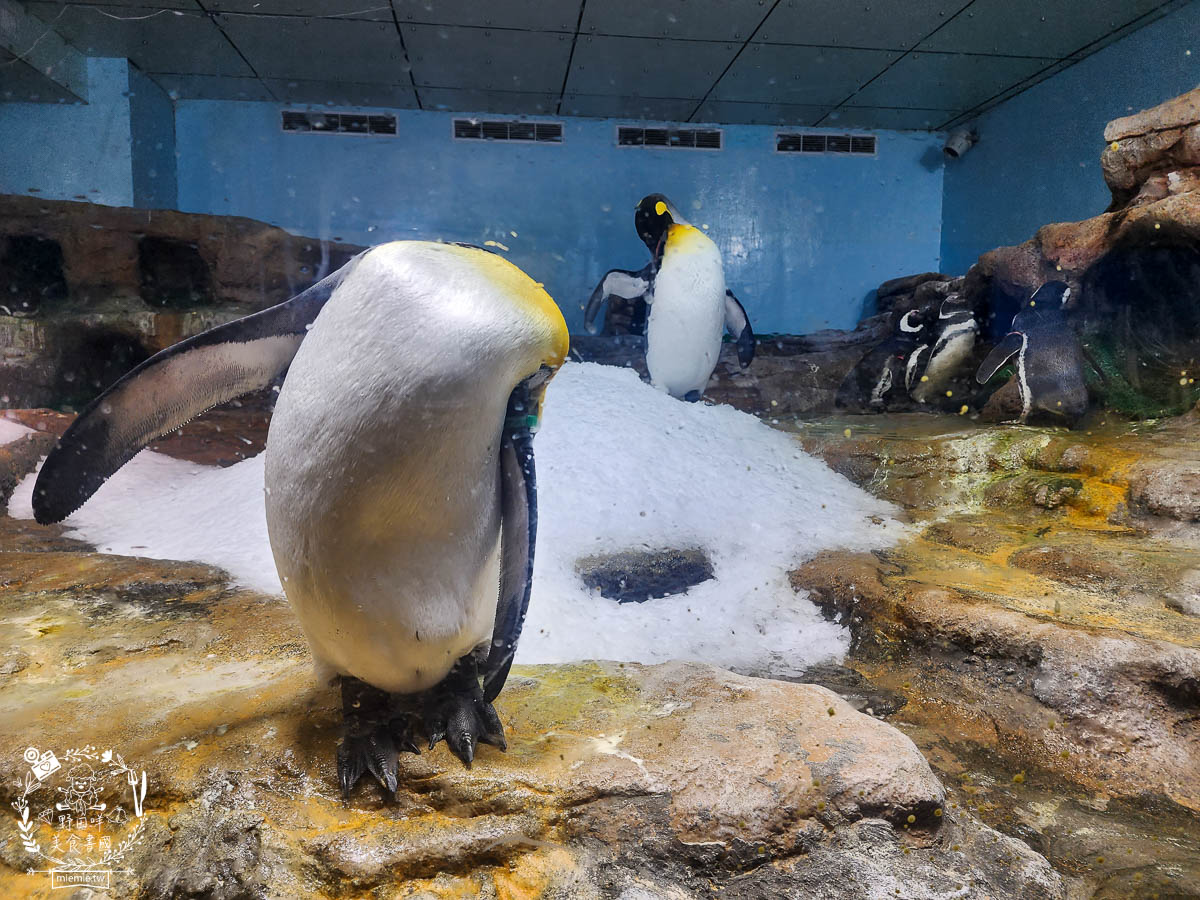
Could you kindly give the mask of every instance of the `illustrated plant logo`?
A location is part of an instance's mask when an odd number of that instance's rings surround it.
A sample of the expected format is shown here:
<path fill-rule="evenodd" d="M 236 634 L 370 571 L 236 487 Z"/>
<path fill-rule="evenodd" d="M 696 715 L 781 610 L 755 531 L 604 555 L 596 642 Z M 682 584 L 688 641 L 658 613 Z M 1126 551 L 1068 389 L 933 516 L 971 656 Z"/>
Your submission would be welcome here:
<path fill-rule="evenodd" d="M 18 815 L 18 827 L 24 849 L 46 861 L 48 869 L 28 868 L 30 874 L 40 871 L 50 874 L 52 888 L 84 886 L 99 889 L 110 888 L 113 873 L 129 873 L 122 860 L 142 839 L 145 825 L 144 804 L 147 788 L 146 772 L 129 766 L 120 754 L 110 749 L 100 752 L 90 745 L 67 750 L 60 755 L 29 746 L 23 754 L 28 770 L 19 784 L 22 792 L 12 804 Z"/>

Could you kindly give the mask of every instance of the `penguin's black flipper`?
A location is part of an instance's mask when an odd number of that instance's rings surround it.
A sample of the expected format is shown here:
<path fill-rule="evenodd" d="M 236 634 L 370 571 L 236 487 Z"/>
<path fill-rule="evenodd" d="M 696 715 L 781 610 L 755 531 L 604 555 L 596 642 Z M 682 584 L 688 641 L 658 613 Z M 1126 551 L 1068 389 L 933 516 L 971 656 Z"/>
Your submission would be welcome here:
<path fill-rule="evenodd" d="M 85 408 L 51 451 L 37 479 L 32 496 L 35 519 L 42 525 L 60 521 L 80 507 L 107 479 L 149 443 L 218 404 L 266 387 L 289 365 L 313 320 L 361 255 L 287 302 L 210 330 L 163 350 L 121 378 Z"/>
<path fill-rule="evenodd" d="M 536 481 L 530 419 L 537 403 L 532 398 L 528 379 L 516 387 L 510 399 L 500 449 L 502 548 L 500 588 L 492 640 L 484 667 L 483 694 L 488 702 L 494 700 L 504 685 L 524 622 L 530 597 L 537 526 Z"/>
<path fill-rule="evenodd" d="M 595 320 L 600 309 L 611 295 L 631 300 L 643 298 L 650 288 L 655 264 L 652 262 L 638 272 L 626 270 L 612 269 L 607 272 L 593 291 L 586 306 L 585 313 L 585 327 L 589 334 L 598 334 L 599 326 Z"/>
<path fill-rule="evenodd" d="M 725 328 L 736 340 L 739 363 L 742 368 L 747 368 L 753 359 L 755 350 L 755 338 L 747 315 L 743 307 L 733 293 L 727 289 L 725 300 Z"/>
<path fill-rule="evenodd" d="M 976 379 L 978 383 L 985 384 L 1011 357 L 1019 352 L 1025 339 L 1020 332 L 1011 332 L 1004 337 L 991 351 L 977 370 Z"/>

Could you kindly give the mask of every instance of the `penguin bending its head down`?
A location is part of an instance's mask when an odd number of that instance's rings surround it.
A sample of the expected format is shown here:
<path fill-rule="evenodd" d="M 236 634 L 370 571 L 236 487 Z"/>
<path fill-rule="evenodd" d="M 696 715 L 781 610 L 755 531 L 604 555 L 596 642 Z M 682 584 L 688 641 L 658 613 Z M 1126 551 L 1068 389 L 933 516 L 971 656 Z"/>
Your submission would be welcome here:
<path fill-rule="evenodd" d="M 593 291 L 585 311 L 585 326 L 591 334 L 599 330 L 594 319 L 609 296 L 643 300 L 648 306 L 646 363 L 653 385 L 679 399 L 699 400 L 718 361 L 723 331 L 727 329 L 736 340 L 739 363 L 743 369 L 752 362 L 755 344 L 753 331 L 743 307 L 725 284 L 721 254 L 711 238 L 688 223 L 663 194 L 651 194 L 641 200 L 635 211 L 635 229 L 652 254 L 651 262 L 639 272 L 611 269 Z"/>
<path fill-rule="evenodd" d="M 878 412 L 887 410 L 896 397 L 904 398 L 913 379 L 917 364 L 933 342 L 929 334 L 928 311 L 910 310 L 897 321 L 893 334 L 870 350 L 843 379 L 835 399 L 835 405 L 840 408 Z"/>
<path fill-rule="evenodd" d="M 504 731 L 492 705 L 506 679 L 527 609 L 537 528 L 532 438 L 547 381 L 564 361 L 569 340 L 562 314 L 542 288 L 511 263 L 478 247 L 413 241 L 389 243 L 366 251 L 332 275 L 285 303 L 198 335 L 154 356 L 113 385 L 83 411 L 48 457 L 35 485 L 33 501 L 37 522 L 59 522 L 86 501 L 104 481 L 148 443 L 215 405 L 267 385 L 286 368 L 265 449 L 265 503 L 270 542 L 280 579 L 321 667 L 340 677 L 345 731 L 337 753 L 340 784 L 346 795 L 366 770 L 390 791 L 397 791 L 397 748 L 414 751 L 418 729 L 433 747 L 441 739 L 468 765 L 479 740 L 505 749 Z"/>
<path fill-rule="evenodd" d="M 974 348 L 978 332 L 978 324 L 972 310 L 957 293 L 951 293 L 940 305 L 937 321 L 930 328 L 936 335 L 931 342 L 919 348 L 910 359 L 907 369 L 906 384 L 912 398 L 919 403 L 926 403 L 940 396 Z"/>
<path fill-rule="evenodd" d="M 987 382 L 1010 358 L 1016 357 L 1016 378 L 1022 402 L 1022 411 L 1017 422 L 1024 424 L 1035 409 L 1072 424 L 1087 411 L 1088 395 L 1084 374 L 1084 358 L 1078 339 L 1063 310 L 1071 294 L 1070 286 L 1058 280 L 1041 285 L 1025 307 L 1014 316 L 1010 331 L 992 350 L 978 369 L 976 377 L 980 384 Z"/>

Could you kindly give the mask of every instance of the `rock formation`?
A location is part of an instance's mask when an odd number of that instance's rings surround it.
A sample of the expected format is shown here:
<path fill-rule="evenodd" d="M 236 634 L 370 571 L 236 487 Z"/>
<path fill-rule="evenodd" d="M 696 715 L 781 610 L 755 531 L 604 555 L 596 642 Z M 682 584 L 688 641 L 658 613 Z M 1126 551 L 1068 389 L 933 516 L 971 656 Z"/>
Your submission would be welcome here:
<path fill-rule="evenodd" d="M 986 252 L 967 274 L 963 293 L 980 308 L 997 317 L 1009 316 L 1019 302 L 1046 280 L 1064 280 L 1076 290 L 1068 308 L 1097 369 L 1091 388 L 1106 407 L 1139 418 L 1184 412 L 1200 398 L 1189 364 L 1200 352 L 1200 93 L 1198 89 L 1143 112 L 1108 124 L 1101 164 L 1114 201 L 1107 212 L 1081 222 L 1049 224 L 1039 229 L 1029 242 Z"/>
<path fill-rule="evenodd" d="M 985 338 L 1003 334 L 1019 307 L 1046 281 L 1065 280 L 1074 290 L 1067 310 L 1089 354 L 1091 389 L 1104 407 L 1139 419 L 1181 413 L 1200 400 L 1192 361 L 1200 357 L 1200 88 L 1151 109 L 1108 123 L 1100 163 L 1114 200 L 1106 212 L 1081 222 L 1046 224 L 1026 243 L 985 252 L 962 279 L 926 273 L 886 281 L 877 291 L 879 311 L 896 317 L 910 310 L 924 310 L 955 291 L 975 313 Z M 980 391 L 971 376 L 989 345 L 985 339 L 965 363 L 948 410 L 952 411 L 960 398 L 972 409 L 985 405 L 984 417 L 994 421 L 1013 418 L 1019 408 L 1015 384 Z"/>
<path fill-rule="evenodd" d="M 80 405 L 147 356 L 201 330 L 285 300 L 362 249 L 353 245 L 294 236 L 278 228 L 244 218 L 125 208 L 0 194 L 0 407 Z"/>
<path fill-rule="evenodd" d="M 112 897 L 325 898 L 355 896 L 544 898 L 657 898 L 814 896 L 850 900 L 871 896 L 1064 898 L 1064 878 L 1026 844 L 985 826 L 962 806 L 945 803 L 945 787 L 907 736 L 822 687 L 751 678 L 688 662 L 646 666 L 613 662 L 515 668 L 499 704 L 510 741 L 506 754 L 484 747 L 469 770 L 443 749 L 402 757 L 399 796 L 386 800 L 375 784 L 362 784 L 347 803 L 338 796 L 334 760 L 340 706 L 335 691 L 316 683 L 300 626 L 282 599 L 231 588 L 222 572 L 202 565 L 109 556 L 49 528 L 0 515 L 0 620 L 9 624 L 0 643 L 0 798 L 6 811 L 31 783 L 24 751 L 114 753 L 148 776 L 143 816 L 106 828 L 123 839 L 141 827 L 112 882 Z M 27 840 L 18 834 L 15 816 L 0 814 L 0 896 L 17 897 L 48 890 L 47 861 L 28 848 L 67 839 L 62 821 L 37 819 Z M 33 464 L 10 452 L 9 478 Z"/>
<path fill-rule="evenodd" d="M 1110 422 L 1092 432 L 984 427 L 944 417 L 893 415 L 862 431 L 831 419 L 801 429 L 802 444 L 856 483 L 907 508 L 914 525 L 905 540 L 879 553 L 828 552 L 799 568 L 791 578 L 831 619 L 847 624 L 853 638 L 839 692 L 893 721 L 915 740 L 947 785 L 950 803 L 965 804 L 992 825 L 1023 838 L 1060 868 L 1079 876 L 1072 897 L 1195 897 L 1200 895 L 1200 557 L 1200 469 L 1195 460 L 1195 413 L 1155 426 Z"/>

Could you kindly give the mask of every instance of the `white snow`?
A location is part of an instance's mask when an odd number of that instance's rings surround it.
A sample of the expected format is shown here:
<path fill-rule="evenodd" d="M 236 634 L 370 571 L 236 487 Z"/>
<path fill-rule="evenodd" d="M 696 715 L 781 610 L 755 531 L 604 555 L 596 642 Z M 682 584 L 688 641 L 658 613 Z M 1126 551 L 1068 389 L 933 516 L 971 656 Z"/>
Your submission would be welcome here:
<path fill-rule="evenodd" d="M 10 443 L 27 434 L 33 433 L 34 429 L 29 428 L 22 424 L 6 417 L 2 410 L 0 412 L 0 446 Z"/>
<path fill-rule="evenodd" d="M 535 441 L 540 513 L 533 597 L 516 660 L 531 663 L 600 658 L 652 662 L 682 658 L 775 675 L 791 675 L 814 663 L 840 658 L 849 643 L 845 628 L 828 622 L 787 584 L 786 571 L 826 548 L 881 548 L 899 537 L 903 527 L 889 517 L 894 508 L 864 492 L 801 450 L 794 439 L 730 407 L 682 403 L 642 383 L 631 370 L 568 362 L 548 388 L 541 431 Z M 281 593 L 268 544 L 262 498 L 262 456 L 223 469 L 197 465 L 145 451 L 115 475 L 67 524 L 102 551 L 156 558 L 199 560 L 226 568 L 240 584 L 266 592 Z M 623 550 L 698 547 L 710 553 L 716 577 L 678 596 L 620 605 L 586 589 L 574 568 L 580 557 Z M 33 475 L 14 491 L 9 513 L 29 518 Z"/>

